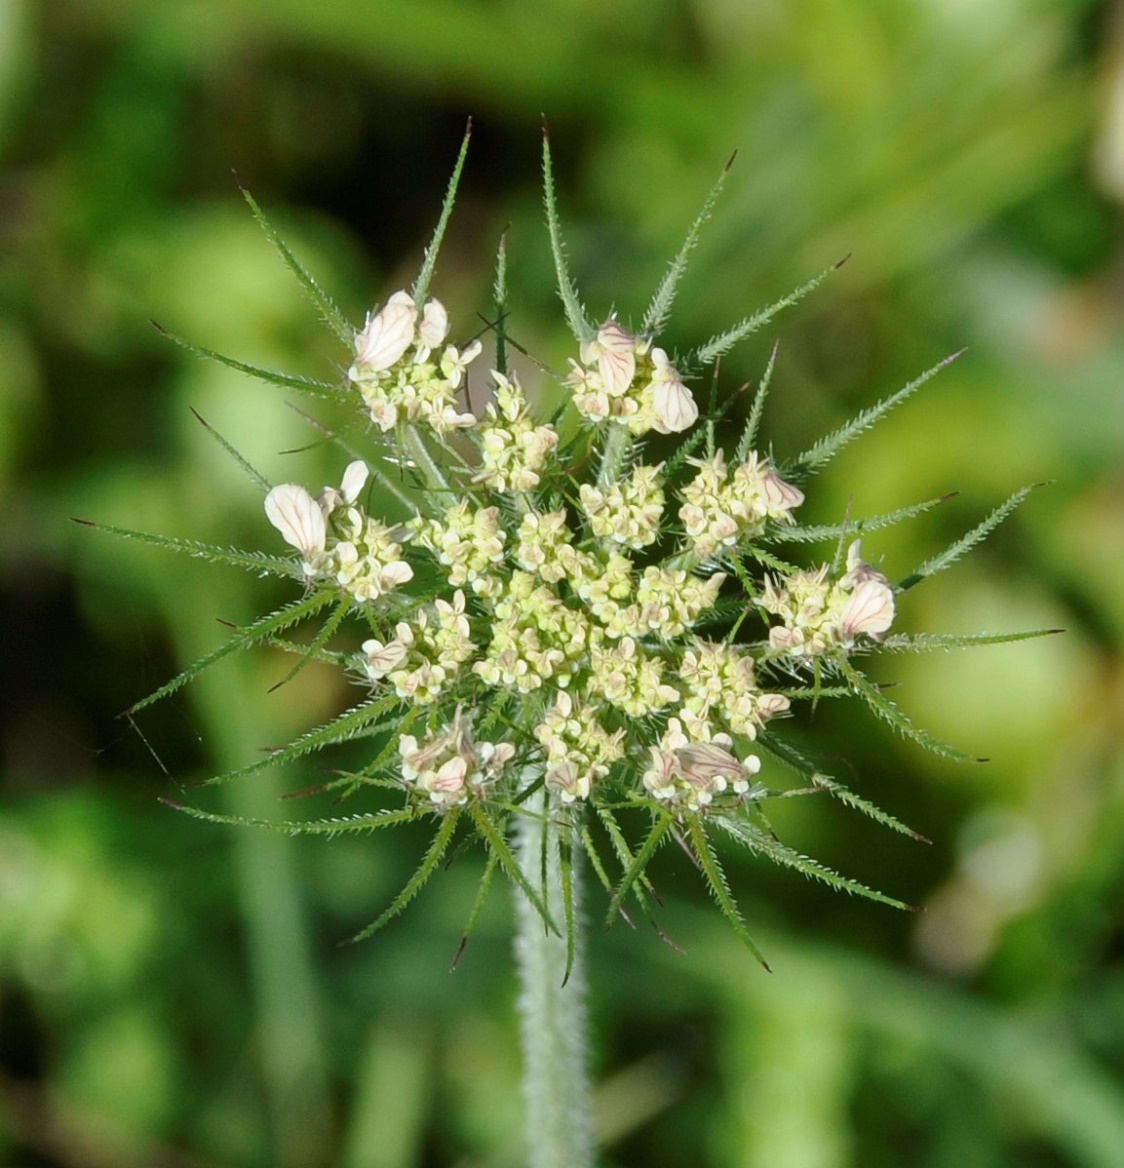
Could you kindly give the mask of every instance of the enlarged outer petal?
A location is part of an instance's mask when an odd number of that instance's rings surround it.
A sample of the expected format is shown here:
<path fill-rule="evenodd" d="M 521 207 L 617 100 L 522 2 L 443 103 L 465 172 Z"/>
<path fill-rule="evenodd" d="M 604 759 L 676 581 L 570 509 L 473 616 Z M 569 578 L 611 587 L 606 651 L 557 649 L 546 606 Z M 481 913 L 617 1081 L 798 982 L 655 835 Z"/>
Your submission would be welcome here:
<path fill-rule="evenodd" d="M 653 391 L 654 429 L 663 434 L 678 433 L 684 431 L 694 424 L 698 417 L 698 408 L 690 392 L 681 380 L 677 371 L 671 364 L 664 350 L 656 348 L 651 351 L 655 371 L 652 386 Z"/>
<path fill-rule="evenodd" d="M 805 495 L 799 488 L 781 479 L 774 469 L 770 468 L 762 480 L 762 488 L 769 514 L 773 518 L 792 522 L 791 511 L 803 503 Z"/>
<path fill-rule="evenodd" d="M 265 512 L 270 523 L 280 531 L 286 542 L 299 550 L 307 562 L 324 550 L 326 537 L 325 519 L 319 504 L 303 487 L 295 484 L 283 484 L 271 489 L 265 500 Z"/>
<path fill-rule="evenodd" d="M 613 318 L 599 328 L 595 344 L 598 369 L 604 389 L 610 396 L 619 397 L 627 391 L 635 375 L 636 369 L 636 338 L 630 334 Z"/>
<path fill-rule="evenodd" d="M 404 561 L 395 561 L 383 566 L 381 573 L 382 582 L 391 587 L 399 586 L 408 582 L 413 578 L 413 571 L 410 565 Z"/>
<path fill-rule="evenodd" d="M 363 460 L 357 460 L 350 463 L 345 470 L 341 483 L 340 491 L 347 504 L 351 504 L 355 502 L 367 481 L 369 474 L 369 469 Z"/>
<path fill-rule="evenodd" d="M 424 307 L 421 323 L 418 330 L 422 344 L 431 350 L 436 348 L 443 342 L 448 331 L 448 320 L 447 313 L 443 305 L 435 299 L 427 302 Z"/>
<path fill-rule="evenodd" d="M 408 647 L 395 639 L 384 644 L 374 639 L 363 642 L 361 647 L 366 659 L 366 670 L 372 679 L 381 678 L 403 663 L 408 655 Z"/>
<path fill-rule="evenodd" d="M 653 407 L 655 414 L 654 429 L 663 434 L 679 433 L 689 429 L 698 419 L 698 408 L 691 393 L 682 382 L 677 379 L 655 382 L 653 398 Z"/>
<path fill-rule="evenodd" d="M 861 581 L 851 593 L 841 613 L 840 624 L 844 636 L 849 639 L 863 633 L 877 638 L 891 627 L 895 612 L 893 592 L 883 578 L 868 578 Z"/>
<path fill-rule="evenodd" d="M 404 290 L 393 294 L 383 309 L 367 320 L 364 328 L 355 338 L 355 360 L 349 371 L 349 378 L 356 380 L 388 369 L 400 359 L 414 340 L 417 309 L 411 297 Z"/>

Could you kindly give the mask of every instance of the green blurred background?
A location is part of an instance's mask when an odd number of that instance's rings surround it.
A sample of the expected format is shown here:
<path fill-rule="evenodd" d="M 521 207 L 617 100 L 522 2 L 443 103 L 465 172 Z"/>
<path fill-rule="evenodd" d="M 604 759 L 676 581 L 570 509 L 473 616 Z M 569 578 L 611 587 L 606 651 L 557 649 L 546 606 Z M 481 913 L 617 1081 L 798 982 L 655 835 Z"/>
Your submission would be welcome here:
<path fill-rule="evenodd" d="M 730 856 L 735 891 L 777 972 L 764 975 L 725 928 L 681 856 L 666 854 L 656 876 L 682 957 L 645 930 L 594 931 L 590 949 L 605 1165 L 776 1168 L 1117 1168 L 1124 1163 L 1124 781 L 1120 639 L 1124 615 L 1124 329 L 1120 202 L 1124 194 L 1124 10 L 1089 0 L 320 0 L 3 0 L 0 4 L 0 640 L 4 684 L 0 821 L 0 1163 L 24 1168 L 390 1168 L 520 1164 L 520 1113 L 508 894 L 497 888 L 458 971 L 448 972 L 480 871 L 472 854 L 438 876 L 406 916 L 363 946 L 339 945 L 387 904 L 425 843 L 412 833 L 331 843 L 199 825 L 156 802 L 325 717 L 346 697 L 335 677 L 310 671 L 272 695 L 285 664 L 266 651 L 229 665 L 138 719 L 137 730 L 115 715 L 279 595 L 229 570 L 159 555 L 70 524 L 70 516 L 253 547 L 275 546 L 255 490 L 190 415 L 194 407 L 275 481 L 336 482 L 339 461 L 320 451 L 286 457 L 309 433 L 282 393 L 184 355 L 148 322 L 253 362 L 329 378 L 345 362 L 252 221 L 236 188 L 243 181 L 353 318 L 414 275 L 469 113 L 476 127 L 462 194 L 434 288 L 460 322 L 485 308 L 495 242 L 508 223 L 516 336 L 558 367 L 568 351 L 548 268 L 538 174 L 540 114 L 549 116 L 574 268 L 593 312 L 635 319 L 710 184 L 734 148 L 740 157 L 682 291 L 668 346 L 688 347 L 851 252 L 854 258 L 813 297 L 737 350 L 723 370 L 727 385 L 758 376 L 775 339 L 782 345 L 766 427 L 781 458 L 965 343 L 969 353 L 829 469 L 814 496 L 814 518 L 869 514 L 958 489 L 937 514 L 867 541 L 866 550 L 899 578 L 1024 483 L 1052 479 L 983 549 L 902 601 L 902 628 L 965 631 L 1064 626 L 1067 635 L 1001 648 L 877 663 L 915 719 L 990 763 L 963 767 L 928 758 L 854 706 L 823 708 L 801 733 L 843 779 L 933 839 L 930 848 L 889 834 L 826 802 L 791 801 L 780 818 L 787 840 L 927 911 L 900 914 Z M 318 781 L 316 763 L 223 789 L 224 810 L 280 816 L 279 794 Z"/>

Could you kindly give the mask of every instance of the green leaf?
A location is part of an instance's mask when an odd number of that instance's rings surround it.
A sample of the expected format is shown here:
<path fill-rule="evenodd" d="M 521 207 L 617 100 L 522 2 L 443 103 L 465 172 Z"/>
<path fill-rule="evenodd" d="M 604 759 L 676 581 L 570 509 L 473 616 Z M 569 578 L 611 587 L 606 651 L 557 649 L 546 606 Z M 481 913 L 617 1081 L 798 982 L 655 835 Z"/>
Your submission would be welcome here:
<path fill-rule="evenodd" d="M 250 477 L 265 494 L 269 491 L 271 485 L 268 480 L 249 463 L 234 446 L 230 443 L 191 406 L 191 412 L 196 419 Z"/>
<path fill-rule="evenodd" d="M 1021 504 L 1034 491 L 1046 483 L 1034 483 L 1017 491 L 985 518 L 982 522 L 937 556 L 926 561 L 898 585 L 898 591 L 904 591 L 950 566 L 972 548 L 981 542 Z"/>
<path fill-rule="evenodd" d="M 398 703 L 396 696 L 388 695 L 353 706 L 337 717 L 305 733 L 286 746 L 270 753 L 265 757 L 235 770 L 207 779 L 204 785 L 216 785 L 257 772 L 270 767 L 287 763 L 328 746 L 335 745 L 356 737 L 387 710 Z"/>
<path fill-rule="evenodd" d="M 780 311 L 797 303 L 813 290 L 844 263 L 845 259 L 826 269 L 786 296 L 712 338 L 697 350 L 690 354 L 690 359 L 706 366 L 730 350 L 733 346 L 766 324 Z"/>
<path fill-rule="evenodd" d="M 197 541 L 157 535 L 132 530 L 75 517 L 72 521 L 80 525 L 120 537 L 216 563 L 226 564 L 248 569 L 260 575 L 270 575 L 288 578 L 303 579 L 301 571 L 292 558 L 226 548 Z"/>
<path fill-rule="evenodd" d="M 928 838 L 912 829 L 890 814 L 854 793 L 842 783 L 821 772 L 817 772 L 812 778 L 813 785 L 817 789 L 826 791 L 839 801 L 887 827 L 920 842 L 927 844 L 931 842 Z"/>
<path fill-rule="evenodd" d="M 479 804 L 475 804 L 470 807 L 470 813 L 487 845 L 508 876 L 517 883 L 541 917 L 546 927 L 557 936 L 561 935 L 541 897 L 524 874 L 503 835 Z"/>
<path fill-rule="evenodd" d="M 507 229 L 505 228 L 498 245 L 493 289 L 493 299 L 497 320 L 495 331 L 495 369 L 502 375 L 507 375 L 507 340 L 505 323 L 508 311 L 507 262 L 506 244 L 507 240 Z"/>
<path fill-rule="evenodd" d="M 826 463 L 848 443 L 871 427 L 895 407 L 910 397 L 924 384 L 959 357 L 964 349 L 952 354 L 927 370 L 899 390 L 868 409 L 862 411 L 851 420 L 835 431 L 821 439 L 782 470 L 782 474 L 800 477 L 817 469 Z"/>
<path fill-rule="evenodd" d="M 344 834 L 374 831 L 412 821 L 419 817 L 419 812 L 412 808 L 379 811 L 375 813 L 308 821 L 274 820 L 210 812 L 161 797 L 160 802 L 173 809 L 198 819 L 217 824 L 258 828 L 293 837 L 304 835 L 324 835 L 330 838 Z"/>
<path fill-rule="evenodd" d="M 736 450 L 735 458 L 737 463 L 744 463 L 753 449 L 764 406 L 779 350 L 779 341 L 773 347 L 764 373 L 759 383 L 746 424 Z"/>
<path fill-rule="evenodd" d="M 772 972 L 771 967 L 751 937 L 739 910 L 730 893 L 726 877 L 698 815 L 692 815 L 686 822 L 695 857 L 698 862 L 710 891 L 723 914 L 738 936 L 766 971 Z"/>
<path fill-rule="evenodd" d="M 437 868 L 454 834 L 460 815 L 459 810 L 454 808 L 444 813 L 440 826 L 420 866 L 388 908 L 375 920 L 352 938 L 351 943 L 357 943 L 366 939 L 383 927 L 387 922 L 400 913 L 424 886 Z"/>
<path fill-rule="evenodd" d="M 555 269 L 559 295 L 562 301 L 568 325 L 578 343 L 588 342 L 596 336 L 596 329 L 590 324 L 568 271 L 557 206 L 549 139 L 544 125 L 543 144 L 543 179 L 545 211 Z"/>
<path fill-rule="evenodd" d="M 696 245 L 701 229 L 711 216 L 716 202 L 736 158 L 736 152 L 729 159 L 717 180 L 709 190 L 700 211 L 691 226 L 679 251 L 670 264 L 668 270 L 656 291 L 643 319 L 640 331 L 644 337 L 658 336 L 665 326 L 674 302 L 677 285 L 685 272 L 689 255 Z"/>
<path fill-rule="evenodd" d="M 269 638 L 270 634 L 291 626 L 320 610 L 335 598 L 331 592 L 319 592 L 304 597 L 258 619 L 248 625 L 237 628 L 227 642 L 211 652 L 198 659 L 170 681 L 129 708 L 127 714 L 132 715 L 178 690 L 211 665 L 234 652 Z"/>
<path fill-rule="evenodd" d="M 924 634 L 894 634 L 883 639 L 878 646 L 878 652 L 899 653 L 917 653 L 1010 643 L 1049 636 L 1065 632 L 1060 627 L 1001 634 Z"/>
<path fill-rule="evenodd" d="M 343 314 L 313 276 L 301 264 L 269 221 L 260 207 L 244 187 L 242 193 L 255 218 L 305 292 L 317 307 L 322 318 L 341 341 L 350 348 L 354 342 L 354 330 Z"/>
<path fill-rule="evenodd" d="M 270 692 L 280 688 L 287 683 L 310 663 L 316 659 L 319 652 L 337 630 L 351 609 L 351 600 L 349 596 L 344 596 L 312 642 L 308 646 L 292 669 L 280 680 L 270 687 Z"/>
<path fill-rule="evenodd" d="M 625 899 L 635 884 L 645 878 L 645 872 L 649 862 L 674 822 L 671 816 L 665 812 L 658 811 L 655 823 L 641 847 L 632 858 L 611 899 L 606 915 L 606 926 L 610 925 L 619 911 Z M 624 854 L 628 855 L 628 849 L 624 848 Z M 620 841 L 623 845 L 623 836 Z"/>
<path fill-rule="evenodd" d="M 423 307 L 433 276 L 441 244 L 456 201 L 457 190 L 466 159 L 471 137 L 472 123 L 469 119 L 447 188 L 438 222 L 431 240 L 425 251 L 422 267 L 412 289 L 411 295 L 419 310 Z"/>
<path fill-rule="evenodd" d="M 497 856 L 489 850 L 484 871 L 482 875 L 469 917 L 462 932 L 462 936 L 452 963 L 452 969 L 455 970 L 467 945 L 487 897 L 498 861 Z"/>
<path fill-rule="evenodd" d="M 890 512 L 838 524 L 778 526 L 770 534 L 770 538 L 776 542 L 826 542 L 859 537 L 869 532 L 885 528 L 926 513 L 956 496 L 956 491 Z"/>
<path fill-rule="evenodd" d="M 561 832 L 559 832 L 559 871 L 563 900 L 563 908 L 566 937 L 566 959 L 562 982 L 563 987 L 568 983 L 574 964 L 576 952 L 576 935 L 577 925 L 575 913 L 572 862 L 572 847 L 561 839 Z"/>
<path fill-rule="evenodd" d="M 764 856 L 781 866 L 793 868 L 809 878 L 820 881 L 836 889 L 907 911 L 911 906 L 849 878 L 790 848 L 746 820 L 722 815 L 713 815 L 708 818 L 751 851 Z"/>
<path fill-rule="evenodd" d="M 966 762 L 986 760 L 975 759 L 938 738 L 929 732 L 918 727 L 860 671 L 856 668 L 841 654 L 835 663 L 858 695 L 862 697 L 876 715 L 900 733 L 936 755 L 952 760 Z"/>
<path fill-rule="evenodd" d="M 198 345 L 170 332 L 154 321 L 154 327 L 176 345 L 202 359 L 211 360 L 255 378 L 280 387 L 295 389 L 319 398 L 339 398 L 340 386 L 307 377 L 287 374 L 265 369 L 227 356 L 204 346 Z"/>

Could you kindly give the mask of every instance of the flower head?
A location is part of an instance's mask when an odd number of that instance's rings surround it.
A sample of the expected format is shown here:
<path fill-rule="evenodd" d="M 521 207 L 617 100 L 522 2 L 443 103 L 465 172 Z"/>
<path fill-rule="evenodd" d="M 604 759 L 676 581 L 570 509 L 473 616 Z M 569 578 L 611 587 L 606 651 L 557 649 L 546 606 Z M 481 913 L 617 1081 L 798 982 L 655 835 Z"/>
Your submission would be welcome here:
<path fill-rule="evenodd" d="M 467 367 L 483 348 L 477 340 L 462 352 L 448 345 L 435 362 L 433 357 L 449 331 L 446 309 L 436 300 L 428 301 L 422 309 L 420 323 L 417 305 L 408 293 L 398 290 L 377 313 L 369 314 L 364 327 L 355 337 L 354 356 L 347 378 L 356 386 L 374 423 L 384 432 L 395 428 L 400 422 L 423 422 L 439 433 L 475 425 L 475 415 L 458 407 L 457 396 Z"/>
<path fill-rule="evenodd" d="M 574 404 L 580 415 L 593 422 L 609 420 L 625 424 L 633 435 L 640 436 L 653 429 L 662 434 L 678 433 L 686 430 L 697 420 L 698 410 L 691 394 L 663 349 L 653 348 L 650 341 L 628 333 L 615 318 L 611 318 L 599 328 L 595 339 L 584 344 L 580 350 L 581 362 L 572 362 L 568 383 L 574 391 Z"/>
<path fill-rule="evenodd" d="M 860 541 L 851 544 L 848 554 L 848 570 L 839 580 L 833 581 L 826 566 L 812 572 L 796 572 L 783 579 L 768 577 L 758 602 L 763 609 L 781 618 L 782 623 L 771 628 L 769 634 L 772 649 L 796 658 L 810 659 L 840 649 L 849 651 L 861 635 L 876 641 L 890 628 L 895 614 L 893 593 L 885 576 L 862 561 Z"/>
<path fill-rule="evenodd" d="M 422 743 L 413 735 L 405 734 L 399 740 L 401 774 L 404 784 L 427 794 L 431 803 L 445 809 L 463 805 L 472 797 L 480 795 L 485 785 L 498 777 L 506 765 L 514 756 L 514 748 L 507 743 L 474 742 L 459 706 L 451 723 Z"/>

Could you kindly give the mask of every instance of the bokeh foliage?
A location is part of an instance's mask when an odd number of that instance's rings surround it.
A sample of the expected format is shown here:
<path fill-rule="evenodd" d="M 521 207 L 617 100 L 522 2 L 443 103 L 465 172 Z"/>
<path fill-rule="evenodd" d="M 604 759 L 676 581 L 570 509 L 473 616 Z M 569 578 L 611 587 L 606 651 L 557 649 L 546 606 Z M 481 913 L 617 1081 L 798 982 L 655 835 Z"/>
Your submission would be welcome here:
<path fill-rule="evenodd" d="M 806 735 L 855 787 L 934 839 L 930 848 L 884 835 L 838 807 L 793 800 L 782 829 L 832 865 L 927 909 L 898 915 L 732 858 L 738 895 L 778 972 L 769 979 L 719 927 L 686 860 L 668 852 L 656 877 L 682 957 L 650 934 L 618 928 L 591 943 L 607 1165 L 1113 1167 L 1124 1144 L 1124 757 L 1121 746 L 1124 522 L 1119 220 L 1111 99 L 1121 37 L 1110 6 L 1069 0 L 952 1 L 500 0 L 11 2 L 0 8 L 0 541 L 5 695 L 0 833 L 0 1164 L 330 1166 L 344 1168 L 519 1162 L 516 1050 L 505 897 L 494 896 L 455 975 L 447 972 L 476 886 L 453 865 L 397 925 L 363 947 L 338 946 L 400 887 L 424 841 L 406 834 L 330 844 L 209 828 L 162 809 L 155 797 L 250 758 L 338 707 L 337 679 L 312 667 L 271 695 L 287 664 L 266 654 L 231 663 L 132 727 L 114 716 L 277 596 L 236 574 L 106 540 L 67 522 L 69 515 L 252 547 L 270 541 L 257 494 L 190 415 L 194 407 L 275 480 L 337 481 L 338 459 L 306 451 L 311 432 L 279 393 L 176 351 L 147 321 L 259 364 L 325 376 L 345 362 L 243 208 L 233 170 L 354 318 L 415 273 L 468 112 L 475 116 L 474 147 L 434 290 L 460 321 L 485 305 L 493 247 L 508 224 L 515 336 L 557 368 L 569 350 L 551 284 L 537 173 L 540 113 L 550 119 L 574 269 L 595 313 L 637 314 L 705 191 L 734 147 L 740 157 L 684 285 L 668 342 L 687 346 L 853 252 L 829 284 L 724 364 L 728 385 L 759 376 L 774 338 L 782 342 L 766 430 L 784 455 L 965 343 L 971 352 L 830 469 L 821 520 L 961 491 L 937 516 L 867 542 L 894 578 L 1021 485 L 1053 478 L 990 544 L 901 604 L 907 628 L 964 631 L 1066 626 L 1067 636 L 991 650 L 884 663 L 910 716 L 991 763 L 971 768 L 930 759 L 851 707 L 821 709 Z M 260 815 L 302 814 L 278 795 L 319 778 L 295 769 L 226 788 L 227 810 Z"/>

